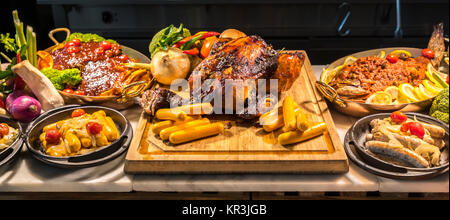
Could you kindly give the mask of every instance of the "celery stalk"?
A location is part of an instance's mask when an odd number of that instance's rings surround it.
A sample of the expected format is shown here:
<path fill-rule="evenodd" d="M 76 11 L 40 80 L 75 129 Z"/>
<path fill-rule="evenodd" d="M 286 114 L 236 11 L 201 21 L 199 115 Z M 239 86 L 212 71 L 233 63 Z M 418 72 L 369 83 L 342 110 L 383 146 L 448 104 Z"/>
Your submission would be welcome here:
<path fill-rule="evenodd" d="M 15 27 L 16 29 L 17 42 L 19 46 L 20 47 L 26 44 L 26 41 L 23 28 L 23 23 L 20 21 L 17 10 L 14 10 L 12 13 Z"/>
<path fill-rule="evenodd" d="M 32 28 L 29 26 L 27 26 L 26 33 L 26 41 L 28 46 L 27 48 L 27 52 L 26 56 L 28 61 L 34 66 L 32 54 L 33 47 L 32 32 Z"/>
<path fill-rule="evenodd" d="M 33 39 L 33 52 L 32 54 L 34 62 L 35 67 L 39 66 L 38 65 L 37 58 L 37 40 L 36 35 L 33 31 L 32 35 Z"/>

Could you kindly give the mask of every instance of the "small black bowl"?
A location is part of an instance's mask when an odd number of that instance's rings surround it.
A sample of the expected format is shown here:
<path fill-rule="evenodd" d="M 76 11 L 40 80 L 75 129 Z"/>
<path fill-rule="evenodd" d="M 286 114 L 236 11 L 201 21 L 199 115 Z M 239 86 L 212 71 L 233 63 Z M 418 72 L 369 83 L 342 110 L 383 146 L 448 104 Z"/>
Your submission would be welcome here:
<path fill-rule="evenodd" d="M 366 135 L 370 133 L 371 129 L 370 122 L 375 119 L 382 119 L 390 117 L 390 113 L 384 113 L 367 116 L 357 121 L 348 132 L 345 144 L 350 144 L 355 146 L 355 149 L 359 156 L 365 160 L 369 164 L 382 169 L 400 173 L 405 173 L 413 171 L 416 172 L 428 172 L 444 170 L 449 167 L 449 162 L 448 158 L 449 150 L 449 145 L 448 141 L 449 135 L 449 126 L 446 124 L 438 120 L 427 115 L 412 112 L 410 113 L 404 113 L 410 118 L 415 118 L 420 121 L 430 124 L 437 125 L 443 128 L 447 132 L 444 138 L 445 142 L 445 146 L 441 156 L 441 165 L 436 167 L 428 168 L 418 168 L 412 167 L 398 163 L 394 163 L 394 160 L 388 160 L 385 158 L 379 156 L 368 151 L 365 146 L 366 139 Z"/>
<path fill-rule="evenodd" d="M 130 123 L 123 114 L 111 108 L 99 106 L 84 106 L 73 105 L 69 106 L 64 106 L 47 112 L 36 119 L 27 127 L 25 143 L 28 149 L 36 159 L 53 166 L 64 168 L 85 168 L 99 165 L 115 159 L 127 150 L 131 142 L 133 134 L 132 128 Z M 107 115 L 113 119 L 120 133 L 120 137 L 109 145 L 98 149 L 92 152 L 86 154 L 73 156 L 61 157 L 55 157 L 46 154 L 39 140 L 39 136 L 42 132 L 42 129 L 47 125 L 58 121 L 70 118 L 73 110 L 82 109 L 87 113 L 92 113 L 99 110 L 103 110 Z"/>
<path fill-rule="evenodd" d="M 21 125 L 21 124 L 10 118 L 6 116 L 0 115 L 0 123 L 5 123 L 19 131 L 15 141 L 7 148 L 0 151 L 0 173 L 2 173 L 8 169 L 16 160 L 22 148 L 23 144 L 23 129 Z"/>

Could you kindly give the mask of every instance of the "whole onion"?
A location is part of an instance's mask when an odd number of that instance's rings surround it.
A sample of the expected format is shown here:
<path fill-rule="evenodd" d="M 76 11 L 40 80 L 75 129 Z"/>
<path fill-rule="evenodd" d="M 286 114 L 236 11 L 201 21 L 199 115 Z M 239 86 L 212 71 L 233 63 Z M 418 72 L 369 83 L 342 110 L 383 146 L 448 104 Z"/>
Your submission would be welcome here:
<path fill-rule="evenodd" d="M 5 103 L 6 110 L 9 112 L 11 112 L 11 106 L 15 100 L 21 96 L 28 96 L 29 94 L 24 90 L 16 90 L 7 96 Z"/>
<path fill-rule="evenodd" d="M 25 122 L 26 123 L 30 122 L 41 114 L 41 104 L 35 98 L 25 95 L 19 97 L 15 99 L 10 108 L 10 112 L 13 118 L 21 122 Z"/>

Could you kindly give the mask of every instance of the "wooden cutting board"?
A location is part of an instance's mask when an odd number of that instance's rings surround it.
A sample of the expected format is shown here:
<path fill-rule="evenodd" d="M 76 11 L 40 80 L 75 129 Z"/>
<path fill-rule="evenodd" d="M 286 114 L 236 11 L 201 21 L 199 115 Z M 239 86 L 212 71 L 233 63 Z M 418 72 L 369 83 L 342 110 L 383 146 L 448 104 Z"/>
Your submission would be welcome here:
<path fill-rule="evenodd" d="M 149 118 L 146 114 L 142 113 L 126 157 L 125 172 L 132 174 L 149 173 L 343 173 L 348 171 L 348 160 L 326 103 L 314 87 L 316 79 L 308 57 L 306 57 L 301 74 L 291 88 L 280 99 L 280 104 L 286 95 L 292 96 L 295 100 L 309 116 L 311 121 L 320 122 L 326 122 L 328 129 L 323 135 L 300 143 L 288 146 L 282 146 L 275 140 L 282 131 L 265 132 L 259 124 L 251 124 L 236 120 L 231 120 L 233 126 L 223 134 L 179 145 L 172 145 L 159 139 L 151 130 L 151 123 Z M 213 122 L 216 118 L 211 118 Z"/>

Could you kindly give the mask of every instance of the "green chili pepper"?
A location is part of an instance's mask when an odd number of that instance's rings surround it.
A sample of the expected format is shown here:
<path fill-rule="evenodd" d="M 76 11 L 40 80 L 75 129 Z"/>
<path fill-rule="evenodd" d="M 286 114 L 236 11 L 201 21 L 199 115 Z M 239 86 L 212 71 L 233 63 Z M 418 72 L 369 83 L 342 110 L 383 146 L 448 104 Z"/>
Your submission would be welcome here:
<path fill-rule="evenodd" d="M 202 38 L 204 34 L 201 34 L 193 38 L 184 44 L 179 48 L 182 50 L 186 50 L 191 49 L 192 45 L 198 40 Z"/>

